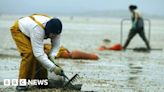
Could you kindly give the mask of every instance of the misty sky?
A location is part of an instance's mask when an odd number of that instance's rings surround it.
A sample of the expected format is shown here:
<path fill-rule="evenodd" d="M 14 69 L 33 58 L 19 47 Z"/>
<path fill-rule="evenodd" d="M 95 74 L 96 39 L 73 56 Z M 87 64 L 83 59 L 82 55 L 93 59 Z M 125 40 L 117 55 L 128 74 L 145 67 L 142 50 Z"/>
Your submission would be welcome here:
<path fill-rule="evenodd" d="M 153 15 L 164 16 L 164 0 L 1 0 L 0 3 L 0 13 L 38 13 L 64 13 L 77 13 L 95 11 L 101 11 L 120 10 L 127 10 L 128 12 L 128 6 L 131 4 L 135 4 L 139 7 L 140 11 L 144 13 Z"/>

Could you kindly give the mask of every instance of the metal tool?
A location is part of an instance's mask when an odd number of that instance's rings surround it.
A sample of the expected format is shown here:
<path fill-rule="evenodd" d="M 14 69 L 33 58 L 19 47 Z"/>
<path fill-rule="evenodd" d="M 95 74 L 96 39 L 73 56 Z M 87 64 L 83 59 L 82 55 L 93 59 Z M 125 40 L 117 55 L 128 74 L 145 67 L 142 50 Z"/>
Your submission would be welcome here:
<path fill-rule="evenodd" d="M 63 87 L 67 87 L 70 83 L 72 86 L 72 82 L 74 82 L 77 78 L 77 77 L 80 75 L 76 74 L 70 79 L 66 79 L 69 81 L 67 82 L 63 85 Z M 68 77 L 67 76 L 67 78 L 68 78 Z"/>
<path fill-rule="evenodd" d="M 60 75 L 61 76 L 62 76 L 68 80 L 68 82 L 66 82 L 63 86 L 63 88 L 68 86 L 70 83 L 73 87 L 72 82 L 73 82 L 77 79 L 78 75 L 79 74 L 76 74 L 70 79 L 66 76 L 63 70 L 62 71 Z M 59 65 L 54 62 L 53 62 L 57 67 L 61 67 Z"/>

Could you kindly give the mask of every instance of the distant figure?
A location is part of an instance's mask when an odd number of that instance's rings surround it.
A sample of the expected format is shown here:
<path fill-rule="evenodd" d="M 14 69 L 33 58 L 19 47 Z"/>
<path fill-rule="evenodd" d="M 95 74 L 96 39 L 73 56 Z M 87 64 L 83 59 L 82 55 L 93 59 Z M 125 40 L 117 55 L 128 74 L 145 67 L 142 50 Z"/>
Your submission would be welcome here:
<path fill-rule="evenodd" d="M 151 49 L 148 41 L 145 36 L 144 27 L 144 22 L 142 17 L 138 11 L 137 6 L 135 5 L 131 5 L 130 4 L 129 9 L 132 14 L 132 19 L 131 17 L 132 21 L 132 28 L 130 30 L 128 37 L 124 46 L 122 47 L 125 49 L 126 49 L 129 43 L 134 36 L 138 33 L 145 43 L 147 47 L 148 51 L 149 50 Z"/>

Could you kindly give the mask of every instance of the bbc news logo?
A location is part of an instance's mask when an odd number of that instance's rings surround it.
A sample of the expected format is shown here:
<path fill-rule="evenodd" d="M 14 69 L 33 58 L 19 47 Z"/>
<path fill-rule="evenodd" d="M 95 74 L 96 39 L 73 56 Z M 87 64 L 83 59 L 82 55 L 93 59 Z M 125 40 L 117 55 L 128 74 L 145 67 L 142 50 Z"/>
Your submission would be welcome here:
<path fill-rule="evenodd" d="M 4 86 L 19 86 L 17 85 L 21 86 L 34 85 L 48 85 L 48 79 L 42 79 L 44 80 L 35 79 L 31 80 L 27 79 L 29 80 L 25 79 L 4 79 Z"/>

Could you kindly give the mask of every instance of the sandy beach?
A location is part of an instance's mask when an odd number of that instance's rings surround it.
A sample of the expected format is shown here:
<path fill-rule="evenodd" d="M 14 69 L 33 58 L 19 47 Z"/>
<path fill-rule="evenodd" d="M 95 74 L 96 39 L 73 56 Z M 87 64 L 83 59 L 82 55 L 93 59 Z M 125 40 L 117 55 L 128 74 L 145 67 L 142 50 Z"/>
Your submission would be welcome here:
<path fill-rule="evenodd" d="M 163 79 L 164 73 L 164 50 L 153 50 L 149 53 L 145 52 L 134 52 L 133 50 L 119 51 L 101 51 L 97 50 L 101 43 L 104 38 L 107 38 L 111 40 L 113 44 L 120 43 L 120 23 L 123 18 L 86 17 L 81 17 L 59 16 L 63 23 L 63 30 L 62 37 L 61 41 L 62 45 L 69 49 L 70 51 L 75 50 L 79 50 L 98 54 L 100 58 L 99 60 L 86 60 L 78 59 L 74 60 L 70 59 L 57 59 L 56 61 L 60 63 L 68 77 L 72 77 L 74 73 L 79 73 L 79 79 L 74 83 L 82 83 L 83 85 L 81 91 L 87 91 L 110 92 L 164 92 L 164 77 Z M 11 92 L 15 91 L 15 86 L 4 86 L 3 83 L 4 79 L 18 79 L 18 73 L 20 61 L 20 57 L 13 40 L 12 40 L 10 32 L 10 27 L 15 20 L 22 16 L 20 15 L 0 15 L 0 43 L 1 41 L 0 48 L 0 92 Z M 164 49 L 164 19 L 151 19 L 151 37 L 150 44 L 152 48 L 159 49 Z M 129 48 L 140 47 L 145 47 L 145 45 L 141 38 L 137 35 L 130 43 Z M 130 21 L 124 22 L 123 35 L 123 43 L 125 42 L 130 26 Z M 40 90 L 36 89 L 31 91 L 56 92 L 60 92 L 62 89 L 48 89 Z M 148 24 L 146 21 L 145 26 L 146 37 L 148 35 Z"/>

